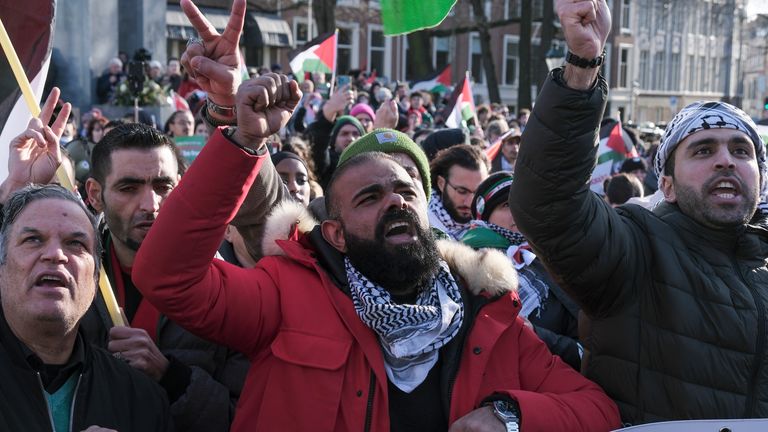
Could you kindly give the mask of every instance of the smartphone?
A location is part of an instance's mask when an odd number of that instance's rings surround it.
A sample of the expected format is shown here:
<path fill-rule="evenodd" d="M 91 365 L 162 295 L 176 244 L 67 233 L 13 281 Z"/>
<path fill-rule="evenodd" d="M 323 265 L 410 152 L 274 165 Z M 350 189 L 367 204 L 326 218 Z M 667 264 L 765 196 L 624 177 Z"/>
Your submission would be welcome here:
<path fill-rule="evenodd" d="M 351 84 L 351 76 L 347 75 L 341 75 L 337 77 L 337 88 L 341 89 L 342 88 L 347 85 Z"/>

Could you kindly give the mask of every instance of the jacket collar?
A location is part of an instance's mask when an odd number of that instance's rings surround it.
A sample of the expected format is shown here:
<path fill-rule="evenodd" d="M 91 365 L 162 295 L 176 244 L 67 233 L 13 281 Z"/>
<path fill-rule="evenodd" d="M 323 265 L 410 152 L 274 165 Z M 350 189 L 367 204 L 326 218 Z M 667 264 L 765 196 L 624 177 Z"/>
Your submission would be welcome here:
<path fill-rule="evenodd" d="M 685 233 L 686 238 L 696 239 L 697 243 L 704 244 L 717 249 L 727 254 L 732 254 L 740 258 L 753 258 L 757 256 L 763 256 L 768 248 L 768 230 L 765 225 L 761 214 L 757 214 L 748 224 L 733 227 L 713 228 L 702 225 L 682 212 L 677 204 L 662 201 L 653 211 L 662 220 Z"/>
<path fill-rule="evenodd" d="M 346 290 L 347 282 L 342 260 L 343 256 L 323 239 L 318 223 L 301 204 L 293 201 L 283 201 L 269 216 L 265 225 L 262 249 L 266 256 L 287 256 L 309 265 L 319 262 L 337 285 Z M 442 257 L 447 263 L 453 274 L 463 280 L 471 293 L 475 295 L 486 295 L 494 297 L 517 290 L 517 274 L 506 255 L 496 250 L 486 249 L 475 251 L 470 247 L 452 240 L 438 240 L 437 245 Z"/>

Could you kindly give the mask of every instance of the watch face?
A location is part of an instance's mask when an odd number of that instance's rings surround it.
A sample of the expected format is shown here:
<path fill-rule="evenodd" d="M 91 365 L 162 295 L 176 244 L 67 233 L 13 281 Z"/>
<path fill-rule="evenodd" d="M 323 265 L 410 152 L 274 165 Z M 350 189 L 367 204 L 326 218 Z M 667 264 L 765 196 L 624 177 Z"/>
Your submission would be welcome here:
<path fill-rule="evenodd" d="M 494 408 L 494 412 L 497 417 L 504 422 L 513 422 L 517 423 L 519 420 L 517 413 L 517 407 L 516 407 L 506 401 L 498 400 L 493 402 Z"/>

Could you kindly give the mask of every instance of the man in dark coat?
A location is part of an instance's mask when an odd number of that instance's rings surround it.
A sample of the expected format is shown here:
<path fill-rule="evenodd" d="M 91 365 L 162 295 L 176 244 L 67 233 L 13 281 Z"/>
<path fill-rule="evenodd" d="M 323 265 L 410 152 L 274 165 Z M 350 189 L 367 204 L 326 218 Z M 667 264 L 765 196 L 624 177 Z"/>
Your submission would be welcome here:
<path fill-rule="evenodd" d="M 60 93 L 54 87 L 39 119 L 30 120 L 28 129 L 12 141 L 8 176 L 2 183 L 3 220 L 0 231 L 0 299 L 0 417 L 0 431 L 51 431 L 111 430 L 130 431 L 167 431 L 169 426 L 168 402 L 163 391 L 150 379 L 104 351 L 91 346 L 84 337 L 80 323 L 95 295 L 100 265 L 100 246 L 95 219 L 77 196 L 57 185 L 21 187 L 32 182 L 48 183 L 61 157 L 58 141 L 70 110 L 66 103 L 52 126 L 46 126 Z"/>
<path fill-rule="evenodd" d="M 536 146 L 521 146 L 509 203 L 520 229 L 553 274 L 592 318 L 591 355 L 585 375 L 602 385 L 619 406 L 624 422 L 640 423 L 674 419 L 768 417 L 768 296 L 768 226 L 757 206 L 766 177 L 765 147 L 752 122 L 741 110 L 721 102 L 696 103 L 685 108 L 668 124 L 654 164 L 665 200 L 651 212 L 631 204 L 614 210 L 587 188 L 596 157 L 596 134 L 607 100 L 607 84 L 597 73 L 611 21 L 605 1 L 559 0 L 556 6 L 570 50 L 569 63 L 551 73 L 540 94 L 523 136 L 536 138 Z"/>

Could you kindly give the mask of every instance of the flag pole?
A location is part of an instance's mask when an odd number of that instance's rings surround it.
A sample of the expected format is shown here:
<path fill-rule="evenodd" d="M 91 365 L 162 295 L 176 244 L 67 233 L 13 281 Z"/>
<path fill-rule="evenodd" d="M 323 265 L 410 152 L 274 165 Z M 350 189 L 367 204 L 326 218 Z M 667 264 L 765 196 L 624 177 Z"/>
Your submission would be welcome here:
<path fill-rule="evenodd" d="M 480 123 L 477 115 L 477 111 L 474 100 L 474 93 L 472 93 L 472 101 L 471 101 L 473 108 L 473 116 L 475 123 L 476 128 L 475 129 L 478 133 L 480 138 L 485 139 L 485 134 Z M 469 73 L 469 71 L 465 71 L 467 83 L 471 83 Z M 470 86 L 470 92 L 471 90 L 471 84 Z"/>
<path fill-rule="evenodd" d="M 0 20 L 0 43 L 13 72 L 16 80 L 22 92 L 25 101 L 32 115 L 37 118 L 41 115 L 41 110 L 37 102 L 30 84 L 17 55 L 1 19 Z M 99 279 L 99 286 L 111 318 L 115 326 L 124 326 L 125 324 L 120 313 L 117 302 L 108 280 L 104 271 L 104 267 L 101 265 Z M 56 175 L 61 185 L 68 190 L 74 190 L 73 186 L 63 167 L 60 165 L 56 172 Z"/>
<path fill-rule="evenodd" d="M 338 33 L 340 29 L 336 28 L 334 34 L 334 61 L 332 73 L 332 77 L 330 85 L 329 97 L 333 95 L 335 84 L 336 73 L 338 54 Z"/>

